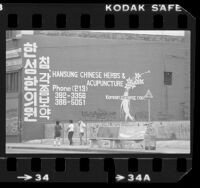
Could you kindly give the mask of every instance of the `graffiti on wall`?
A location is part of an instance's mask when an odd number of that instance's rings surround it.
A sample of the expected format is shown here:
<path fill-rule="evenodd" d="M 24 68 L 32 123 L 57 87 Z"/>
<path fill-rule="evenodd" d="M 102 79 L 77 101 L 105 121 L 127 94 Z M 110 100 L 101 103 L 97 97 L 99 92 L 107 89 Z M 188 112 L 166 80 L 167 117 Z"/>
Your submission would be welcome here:
<path fill-rule="evenodd" d="M 146 121 L 148 118 L 148 112 L 146 111 L 139 111 L 141 112 L 136 112 L 135 115 L 135 119 L 138 121 Z"/>
<path fill-rule="evenodd" d="M 83 119 L 90 120 L 112 120 L 117 118 L 117 113 L 112 111 L 108 111 L 101 109 L 98 108 L 97 110 L 93 111 L 82 111 L 81 116 L 82 114 Z"/>

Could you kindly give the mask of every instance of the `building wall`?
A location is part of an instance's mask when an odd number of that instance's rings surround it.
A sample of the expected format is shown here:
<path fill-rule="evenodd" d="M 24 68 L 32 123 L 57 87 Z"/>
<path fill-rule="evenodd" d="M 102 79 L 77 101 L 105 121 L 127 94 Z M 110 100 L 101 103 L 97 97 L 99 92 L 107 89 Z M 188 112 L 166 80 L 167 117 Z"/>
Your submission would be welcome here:
<path fill-rule="evenodd" d="M 20 40 L 21 39 L 16 36 L 20 33 L 17 31 L 7 31 L 6 34 L 6 89 L 5 87 L 6 93 L 6 142 L 20 142 L 20 110 L 21 112 L 20 105 L 21 105 L 20 96 L 21 82 L 20 73 L 22 65 L 21 53 L 20 48 Z"/>
<path fill-rule="evenodd" d="M 175 41 L 164 41 L 154 40 L 150 41 L 146 38 L 142 40 L 128 40 L 92 38 L 85 38 L 57 36 L 35 35 L 33 38 L 25 37 L 30 41 L 36 41 L 38 46 L 38 56 L 50 56 L 51 66 L 51 70 L 84 71 L 96 71 L 125 72 L 127 76 L 132 77 L 135 72 L 143 72 L 150 70 L 152 74 L 144 76 L 145 83 L 144 86 L 138 86 L 135 90 L 130 92 L 130 95 L 145 95 L 146 91 L 150 89 L 154 97 L 151 101 L 151 116 L 152 120 L 179 120 L 188 119 L 185 111 L 190 111 L 183 106 L 187 102 L 190 97 L 189 92 L 185 88 L 185 82 L 189 82 L 187 72 L 189 68 L 189 63 L 187 55 L 189 53 L 189 49 L 185 40 Z M 124 121 L 120 114 L 120 101 L 109 101 L 105 99 L 105 94 L 114 95 L 123 95 L 124 90 L 121 88 L 109 88 L 96 87 L 88 90 L 87 105 L 84 107 L 62 107 L 53 105 L 53 98 L 51 95 L 52 116 L 51 121 L 55 121 L 56 119 L 65 120 L 71 119 L 76 120 L 80 119 L 89 120 L 113 120 Z M 131 114 L 136 115 L 136 120 L 144 120 L 147 116 L 147 101 L 131 101 Z M 71 79 L 55 78 L 51 80 L 51 85 L 56 84 L 63 86 L 74 84 L 76 81 Z M 164 85 L 164 72 L 172 72 L 172 85 L 168 86 Z M 100 116 L 89 117 L 83 115 L 84 114 L 98 113 Z M 84 84 L 85 80 L 79 80 L 78 84 Z M 113 115 L 110 119 L 109 114 Z M 105 116 L 101 116 L 102 112 Z"/>
<path fill-rule="evenodd" d="M 22 63 L 21 51 L 19 50 L 22 46 L 24 38 L 32 40 L 36 37 L 39 48 L 39 54 L 44 55 L 51 56 L 51 68 L 58 70 L 91 71 L 125 72 L 132 77 L 135 72 L 143 72 L 150 69 L 151 74 L 144 76 L 145 86 L 140 86 L 130 93 L 130 95 L 144 95 L 149 88 L 154 97 L 151 101 L 151 120 L 190 120 L 190 45 L 188 41 L 190 36 L 187 31 L 184 39 L 173 41 L 169 36 L 170 40 L 159 40 L 159 36 L 154 40 L 149 40 L 148 36 L 139 39 L 141 40 L 131 40 L 101 39 L 73 37 L 64 37 L 40 35 L 30 36 L 24 35 L 20 38 L 7 41 L 7 51 L 13 50 L 17 49 L 17 56 L 16 53 L 7 58 L 7 62 L 15 61 L 19 64 Z M 92 88 L 88 93 L 89 99 L 86 107 L 78 107 L 65 108 L 53 106 L 52 111 L 53 116 L 48 123 L 57 120 L 67 120 L 71 119 L 75 120 L 82 119 L 92 121 L 102 121 L 110 120 L 109 114 L 115 113 L 111 118 L 114 121 L 125 121 L 119 114 L 120 108 L 120 101 L 112 101 L 105 100 L 105 95 L 123 95 L 123 88 L 100 88 Z M 43 125 L 39 121 L 37 126 L 32 124 L 26 123 L 22 125 L 22 136 L 24 140 L 38 138 L 42 138 Z M 147 101 L 131 101 L 131 112 L 136 118 L 136 120 L 141 121 L 147 118 Z M 172 86 L 164 86 L 164 71 L 172 72 Z M 14 94 L 15 98 L 19 99 L 20 103 L 19 117 L 21 118 L 23 110 L 22 96 L 19 92 Z M 5 67 L 9 73 L 21 69 L 14 65 Z M 20 141 L 19 134 L 17 137 L 7 136 L 7 142 L 11 141 L 13 142 Z M 91 113 L 94 112 L 99 115 L 92 117 L 83 116 L 83 112 Z M 66 80 L 54 79 L 55 84 L 65 85 Z M 20 80 L 21 87 L 23 87 L 23 77 Z M 7 99 L 10 100 L 10 94 L 7 94 Z M 71 80 L 68 80 L 70 85 Z"/>

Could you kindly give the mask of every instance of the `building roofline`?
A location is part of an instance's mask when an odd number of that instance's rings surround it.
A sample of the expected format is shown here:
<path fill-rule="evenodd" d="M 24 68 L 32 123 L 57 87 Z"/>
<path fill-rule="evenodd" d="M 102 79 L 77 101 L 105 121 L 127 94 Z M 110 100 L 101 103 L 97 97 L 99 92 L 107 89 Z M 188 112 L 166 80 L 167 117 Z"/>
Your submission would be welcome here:
<path fill-rule="evenodd" d="M 92 31 L 84 31 L 80 30 L 74 31 L 75 30 L 67 31 L 61 31 L 51 30 L 47 31 L 39 31 L 35 32 L 35 35 L 41 34 L 39 35 L 56 36 L 77 37 L 84 38 L 88 38 L 107 39 L 128 40 L 135 40 L 150 41 L 154 41 L 163 42 L 161 41 L 170 42 L 184 42 L 185 38 L 185 36 L 181 36 L 165 35 L 142 34 L 126 33 L 110 32 Z"/>

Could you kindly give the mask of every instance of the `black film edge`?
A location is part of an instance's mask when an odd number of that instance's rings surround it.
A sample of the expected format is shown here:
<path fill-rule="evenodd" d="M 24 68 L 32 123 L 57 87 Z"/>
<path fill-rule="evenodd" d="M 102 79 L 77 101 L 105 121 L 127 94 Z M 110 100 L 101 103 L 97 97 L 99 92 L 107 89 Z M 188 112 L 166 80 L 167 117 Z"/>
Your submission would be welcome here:
<path fill-rule="evenodd" d="M 0 116 L 2 124 L 0 132 L 0 167 L 0 182 L 119 182 L 139 183 L 153 182 L 178 182 L 192 167 L 194 112 L 194 82 L 195 48 L 195 18 L 178 5 L 124 4 L 56 4 L 15 4 L 0 4 L 0 37 L 1 41 L 0 56 L 1 96 L 0 105 L 3 116 Z"/>

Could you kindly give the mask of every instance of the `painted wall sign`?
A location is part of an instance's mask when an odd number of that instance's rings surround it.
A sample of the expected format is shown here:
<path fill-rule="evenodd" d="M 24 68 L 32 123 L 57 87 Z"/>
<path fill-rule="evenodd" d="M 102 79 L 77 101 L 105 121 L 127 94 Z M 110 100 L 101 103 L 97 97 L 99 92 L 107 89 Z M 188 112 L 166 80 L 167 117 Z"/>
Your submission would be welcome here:
<path fill-rule="evenodd" d="M 145 84 L 150 78 L 151 73 L 148 67 L 141 66 L 132 71 L 132 57 L 130 56 L 127 60 L 123 62 L 126 66 L 125 70 L 121 68 L 121 63 L 117 62 L 109 53 L 112 53 L 112 49 L 109 49 L 108 55 L 106 49 L 100 46 L 104 44 L 102 39 L 98 45 L 92 41 L 87 39 L 88 48 L 81 44 L 74 43 L 73 39 L 65 37 L 54 37 L 35 35 L 23 35 L 22 41 L 23 51 L 23 101 L 23 122 L 36 122 L 40 123 L 53 122 L 57 120 L 64 121 L 71 119 L 75 121 L 79 119 L 97 121 L 102 120 L 113 121 L 135 121 L 135 113 L 146 111 L 143 102 L 145 100 L 144 89 L 150 86 Z M 137 101 L 141 101 L 143 105 L 139 111 L 131 109 Z M 71 47 L 74 44 L 76 48 Z M 126 59 L 127 55 L 122 57 Z M 143 90 L 141 86 L 145 86 Z M 98 53 L 103 53 L 103 56 Z M 111 66 L 115 64 L 117 66 Z"/>

